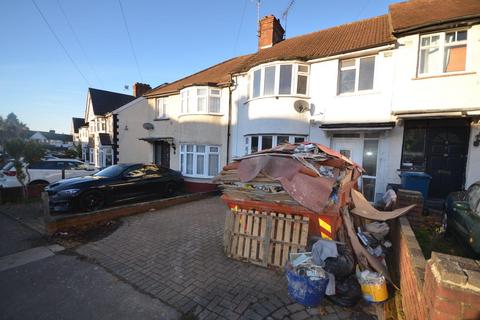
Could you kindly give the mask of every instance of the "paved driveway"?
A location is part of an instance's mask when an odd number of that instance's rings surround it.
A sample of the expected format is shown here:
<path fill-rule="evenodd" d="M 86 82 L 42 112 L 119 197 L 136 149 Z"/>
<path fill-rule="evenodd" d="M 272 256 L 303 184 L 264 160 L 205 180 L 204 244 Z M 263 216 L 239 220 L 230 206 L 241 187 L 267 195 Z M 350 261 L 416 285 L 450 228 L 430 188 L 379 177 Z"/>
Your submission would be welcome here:
<path fill-rule="evenodd" d="M 90 243 L 77 249 L 78 253 L 93 259 L 112 273 L 147 294 L 173 307 L 184 315 L 200 319 L 261 319 L 265 318 L 284 319 L 300 319 L 315 318 L 328 319 L 350 319 L 351 314 L 348 310 L 334 306 L 326 302 L 321 308 L 306 309 L 302 306 L 293 302 L 287 295 L 286 282 L 282 273 L 226 258 L 223 253 L 222 243 L 225 211 L 227 207 L 216 197 L 181 205 L 124 219 L 123 225 L 111 235 L 97 242 Z"/>

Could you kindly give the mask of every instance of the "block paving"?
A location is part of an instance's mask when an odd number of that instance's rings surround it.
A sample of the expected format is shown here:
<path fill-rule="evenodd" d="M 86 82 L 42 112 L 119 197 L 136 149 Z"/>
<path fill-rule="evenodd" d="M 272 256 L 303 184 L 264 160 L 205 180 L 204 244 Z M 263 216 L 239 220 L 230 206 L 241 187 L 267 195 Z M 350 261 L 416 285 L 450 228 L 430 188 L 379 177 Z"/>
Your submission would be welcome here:
<path fill-rule="evenodd" d="M 335 319 L 351 319 L 351 310 L 332 305 L 326 299 L 319 308 L 308 308 L 296 303 L 288 296 L 286 280 L 283 273 L 227 258 L 223 252 L 223 232 L 226 207 L 217 196 L 123 219 L 123 225 L 111 235 L 101 240 L 77 248 L 77 253 L 93 260 L 124 281 L 129 283 L 137 289 L 173 307 L 188 318 L 201 319 Z"/>

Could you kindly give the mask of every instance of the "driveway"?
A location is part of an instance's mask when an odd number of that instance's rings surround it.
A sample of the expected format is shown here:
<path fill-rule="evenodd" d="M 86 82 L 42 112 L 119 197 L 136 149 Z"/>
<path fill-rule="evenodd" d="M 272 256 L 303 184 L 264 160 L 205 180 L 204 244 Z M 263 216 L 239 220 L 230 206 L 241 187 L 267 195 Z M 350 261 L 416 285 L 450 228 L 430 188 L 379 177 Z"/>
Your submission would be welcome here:
<path fill-rule="evenodd" d="M 102 240 L 79 247 L 77 252 L 98 264 L 123 281 L 130 284 L 138 290 L 169 305 L 188 318 L 209 319 L 262 319 L 266 318 L 281 319 L 311 319 L 351 319 L 351 312 L 347 309 L 337 307 L 325 301 L 322 307 L 309 309 L 295 303 L 288 297 L 285 278 L 282 273 L 226 258 L 222 246 L 225 210 L 227 209 L 218 197 L 215 197 L 123 219 L 123 224 L 117 231 Z"/>

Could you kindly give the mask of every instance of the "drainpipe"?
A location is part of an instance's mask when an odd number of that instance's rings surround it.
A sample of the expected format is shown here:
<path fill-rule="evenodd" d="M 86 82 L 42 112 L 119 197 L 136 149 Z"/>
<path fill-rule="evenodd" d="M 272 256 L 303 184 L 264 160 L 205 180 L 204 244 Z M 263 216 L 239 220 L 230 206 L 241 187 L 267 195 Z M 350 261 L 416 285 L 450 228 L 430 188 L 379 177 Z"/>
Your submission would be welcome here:
<path fill-rule="evenodd" d="M 231 130 L 231 126 L 232 106 L 232 90 L 233 90 L 232 86 L 234 83 L 233 76 L 234 75 L 230 74 L 229 94 L 229 102 L 228 107 L 229 105 L 228 115 L 227 134 L 227 148 L 226 163 L 227 165 L 230 161 L 229 152 L 230 154 L 230 144 Z"/>
<path fill-rule="evenodd" d="M 114 165 L 115 164 L 118 162 L 118 140 L 118 119 L 116 114 L 112 114 L 113 119 L 112 117 L 113 141 L 113 157 L 112 161 Z"/>

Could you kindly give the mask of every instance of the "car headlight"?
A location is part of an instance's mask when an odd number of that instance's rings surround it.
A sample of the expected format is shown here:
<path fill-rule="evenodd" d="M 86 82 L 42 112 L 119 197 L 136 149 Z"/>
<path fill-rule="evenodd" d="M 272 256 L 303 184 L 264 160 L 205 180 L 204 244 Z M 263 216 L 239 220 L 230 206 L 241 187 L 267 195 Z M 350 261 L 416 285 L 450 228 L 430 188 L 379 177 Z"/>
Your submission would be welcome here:
<path fill-rule="evenodd" d="M 68 190 L 63 190 L 57 193 L 58 196 L 63 197 L 69 197 L 74 196 L 80 192 L 80 189 L 66 189 Z"/>

